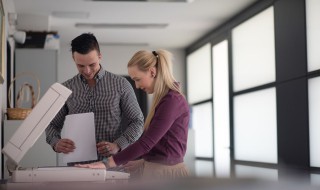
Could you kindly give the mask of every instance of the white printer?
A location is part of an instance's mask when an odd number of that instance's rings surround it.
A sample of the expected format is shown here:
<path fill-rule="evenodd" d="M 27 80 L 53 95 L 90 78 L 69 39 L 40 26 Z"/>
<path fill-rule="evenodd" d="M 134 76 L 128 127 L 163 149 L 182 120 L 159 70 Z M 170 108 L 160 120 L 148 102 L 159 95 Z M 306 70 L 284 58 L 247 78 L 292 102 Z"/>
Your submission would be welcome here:
<path fill-rule="evenodd" d="M 22 123 L 11 138 L 5 145 L 2 151 L 8 158 L 7 163 L 7 167 L 12 176 L 11 182 L 15 183 L 50 182 L 95 181 L 105 181 L 111 179 L 113 180 L 118 179 L 129 179 L 130 175 L 127 173 L 119 171 L 108 171 L 105 169 L 96 169 L 72 167 L 48 167 L 26 168 L 19 167 L 19 163 L 26 153 L 34 144 L 64 104 L 65 102 L 72 92 L 61 84 L 54 83 L 35 106 L 32 111 Z"/>

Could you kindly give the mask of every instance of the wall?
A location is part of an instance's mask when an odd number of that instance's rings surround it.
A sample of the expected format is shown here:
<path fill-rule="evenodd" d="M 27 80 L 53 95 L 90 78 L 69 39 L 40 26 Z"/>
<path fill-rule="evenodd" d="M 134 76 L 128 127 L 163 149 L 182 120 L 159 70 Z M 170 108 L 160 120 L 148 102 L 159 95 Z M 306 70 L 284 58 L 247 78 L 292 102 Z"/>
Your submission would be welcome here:
<path fill-rule="evenodd" d="M 7 96 L 6 91 L 7 93 L 6 77 L 6 73 L 3 73 L 4 79 L 5 80 L 3 84 L 1 85 L 0 83 L 0 120 L 1 124 L 0 137 L 0 142 L 2 142 L 1 136 L 2 136 L 3 119 L 5 108 L 6 110 L 7 103 L 6 105 Z M 5 17 L 5 35 L 6 37 L 9 36 L 10 31 L 14 28 L 9 27 L 8 19 L 7 18 L 8 12 L 15 12 L 15 8 L 13 2 L 10 0 L 2 0 L 3 5 L 4 9 Z M 0 172 L 3 168 L 3 167 L 0 163 Z M 5 56 L 4 60 L 6 64 L 7 61 L 7 58 Z M 2 155 L 0 158 L 0 162 L 1 164 L 2 162 Z M 4 52 L 8 51 L 7 50 L 5 45 L 5 47 Z M 4 70 L 6 70 L 8 68 L 5 66 Z M 0 174 L 1 179 L 2 177 L 2 172 Z M 5 54 L 6 56 L 6 53 Z"/>
<path fill-rule="evenodd" d="M 101 65 L 107 70 L 113 73 L 121 75 L 128 75 L 126 66 L 128 62 L 132 56 L 135 52 L 142 49 L 151 50 L 157 50 L 158 48 L 135 46 L 126 47 L 124 46 L 101 46 L 102 60 Z M 58 82 L 62 82 L 72 77 L 77 74 L 77 70 L 74 62 L 71 55 L 70 46 L 62 45 L 60 49 L 59 55 L 58 72 Z M 177 81 L 181 82 L 183 89 L 185 89 L 185 73 L 184 75 L 185 69 L 185 54 L 184 50 L 180 49 L 166 49 L 173 54 L 174 58 L 173 63 L 173 72 L 175 77 Z"/>
<path fill-rule="evenodd" d="M 15 8 L 13 3 L 12 0 L 2 0 L 4 8 L 5 16 L 5 34 L 6 38 L 13 29 L 14 31 L 14 27 L 10 27 L 8 21 L 8 17 L 7 19 L 8 12 L 15 12 Z M 6 86 L 6 78 L 4 78 L 4 83 L 1 87 L 1 99 L 0 106 L 2 109 L 1 111 L 6 108 L 6 96 L 7 98 L 6 91 L 7 87 Z M 5 56 L 5 64 L 7 60 L 7 59 Z M 5 66 L 4 70 L 6 70 L 8 68 Z M 6 77 L 6 73 L 4 73 L 3 76 Z M 4 51 L 5 53 L 6 51 L 6 45 Z M 0 116 L 0 120 L 2 115 L 2 113 Z M 9 41 L 13 42 L 10 40 L 9 40 Z M 5 54 L 6 56 L 6 53 Z"/>

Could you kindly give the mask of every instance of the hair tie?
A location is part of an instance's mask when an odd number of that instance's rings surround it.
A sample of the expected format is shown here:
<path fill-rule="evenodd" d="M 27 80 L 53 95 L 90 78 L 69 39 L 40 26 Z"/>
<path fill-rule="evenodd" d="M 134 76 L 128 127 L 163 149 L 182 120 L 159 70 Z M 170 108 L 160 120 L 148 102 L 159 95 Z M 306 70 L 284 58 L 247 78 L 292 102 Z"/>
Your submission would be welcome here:
<path fill-rule="evenodd" d="M 157 57 L 159 56 L 157 52 L 156 51 L 152 51 L 153 55 Z"/>

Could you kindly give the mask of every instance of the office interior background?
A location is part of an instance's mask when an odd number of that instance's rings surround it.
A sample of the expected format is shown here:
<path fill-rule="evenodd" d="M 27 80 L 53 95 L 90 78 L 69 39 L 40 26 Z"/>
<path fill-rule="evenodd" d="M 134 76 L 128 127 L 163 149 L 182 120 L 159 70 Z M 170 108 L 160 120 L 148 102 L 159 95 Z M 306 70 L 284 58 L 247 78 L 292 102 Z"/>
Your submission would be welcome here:
<path fill-rule="evenodd" d="M 196 176 L 205 176 L 222 178 L 237 177 L 252 177 L 276 181 L 293 174 L 301 176 L 313 184 L 320 185 L 320 121 L 318 114 L 320 110 L 320 56 L 318 52 L 320 41 L 320 0 L 260 0 L 254 1 L 230 18 L 186 46 L 177 48 L 167 48 L 175 57 L 173 71 L 177 79 L 181 82 L 191 109 L 190 131 L 192 135 L 187 156 L 189 166 Z M 142 49 L 154 50 L 162 47 L 138 46 L 123 46 L 101 45 L 101 51 L 105 56 L 103 66 L 109 71 L 122 75 L 127 75 L 126 64 L 135 51 Z M 56 81 L 63 82 L 77 73 L 71 57 L 68 44 L 61 43 L 58 52 L 56 70 Z M 12 64 L 16 64 L 14 58 L 15 47 L 9 34 L 8 12 L 15 12 L 14 0 L 3 0 L 4 12 L 4 18 L 2 23 L 5 29 L 3 39 L 11 42 L 10 53 L 6 54 L 7 46 L 3 46 L 2 60 L 6 63 L 10 56 Z M 1 86 L 1 96 L 0 101 L 2 109 L 1 120 L 4 128 L 6 118 L 4 114 L 7 107 L 7 93 L 8 83 L 4 82 Z M 7 70 L 8 64 L 2 66 L 2 75 L 14 77 L 15 73 L 14 69 Z M 4 168 L 2 156 L 2 172 Z M 4 137 L 2 129 L 2 142 Z"/>

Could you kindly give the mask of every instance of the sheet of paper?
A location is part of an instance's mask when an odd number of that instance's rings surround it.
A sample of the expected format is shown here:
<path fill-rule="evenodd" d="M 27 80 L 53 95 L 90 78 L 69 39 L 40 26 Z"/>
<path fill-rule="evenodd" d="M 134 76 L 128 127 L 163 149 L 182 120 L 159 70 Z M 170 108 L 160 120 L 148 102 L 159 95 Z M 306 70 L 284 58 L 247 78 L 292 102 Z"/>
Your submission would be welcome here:
<path fill-rule="evenodd" d="M 62 133 L 62 138 L 66 138 L 70 139 L 74 142 L 76 147 L 74 151 L 67 154 L 63 154 L 63 162 L 66 163 L 73 162 L 77 162 L 93 160 L 97 160 L 97 152 L 95 134 L 94 113 L 90 112 L 91 113 L 74 114 L 66 116 Z"/>

